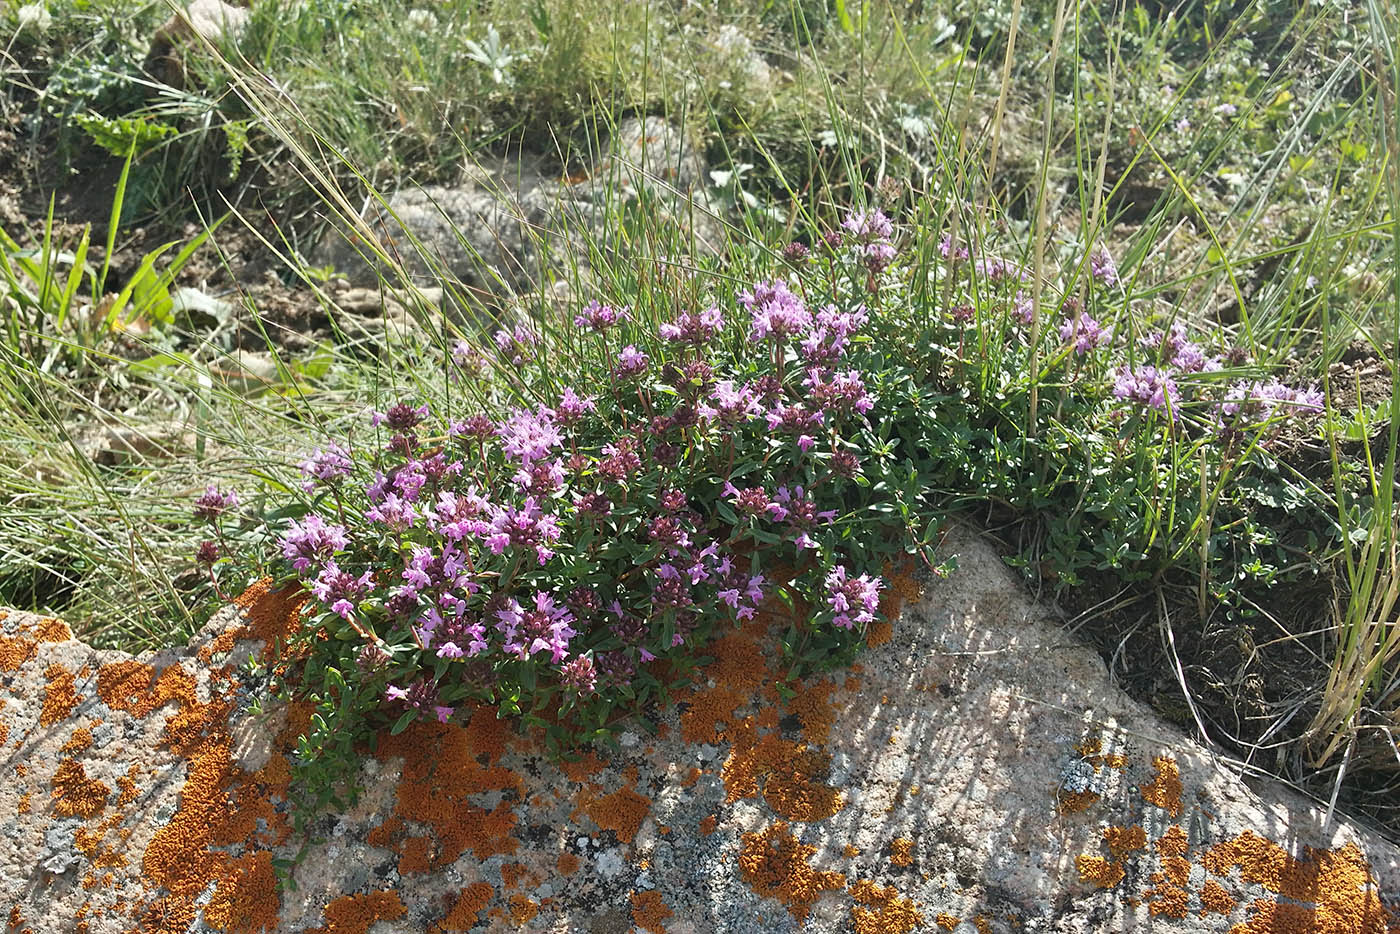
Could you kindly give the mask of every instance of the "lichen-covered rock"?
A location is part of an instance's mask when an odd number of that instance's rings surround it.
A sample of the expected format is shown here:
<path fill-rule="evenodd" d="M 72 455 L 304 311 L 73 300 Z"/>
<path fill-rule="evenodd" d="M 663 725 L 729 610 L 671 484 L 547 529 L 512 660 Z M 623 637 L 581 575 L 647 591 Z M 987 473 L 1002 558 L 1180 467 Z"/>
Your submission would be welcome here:
<path fill-rule="evenodd" d="M 780 615 L 719 637 L 707 650 L 716 659 L 658 720 L 636 722 L 613 750 L 561 764 L 484 708 L 455 725 L 420 724 L 366 752 L 359 776 L 366 793 L 352 809 L 319 818 L 309 841 L 293 837 L 286 800 L 289 754 L 309 712 L 295 706 L 248 712 L 262 683 L 245 673 L 245 658 L 270 659 L 267 646 L 297 622 L 297 599 L 256 588 L 216 618 L 186 650 L 133 658 L 76 643 L 62 623 L 12 611 L 0 624 L 0 880 L 0 912 L 17 932 L 209 931 L 433 931 L 904 932 L 1117 931 L 1380 934 L 1396 930 L 1397 848 L 1343 821 L 1324 830 L 1318 808 L 1276 790 L 1252 791 L 1190 741 L 1114 689 L 1098 657 L 1041 617 L 992 552 L 971 534 L 957 531 L 947 546 L 960 555 L 960 570 L 924 590 L 899 577 L 885 598 L 896 623 L 876 626 L 861 664 L 781 690 L 773 651 Z M 278 889 L 274 864 L 304 847 L 293 889 Z"/>
<path fill-rule="evenodd" d="M 586 265 L 587 243 L 613 250 L 604 221 L 613 203 L 631 201 L 643 190 L 652 193 L 647 209 L 691 232 L 700 249 L 715 249 L 718 229 L 706 196 L 707 175 L 703 157 L 682 132 L 659 117 L 623 120 L 603 154 L 589 170 L 567 178 L 548 171 L 542 158 L 521 156 L 470 165 L 459 185 L 404 188 L 368 210 L 364 222 L 386 255 L 397 261 L 414 285 L 428 289 L 445 283 L 484 296 L 530 292 L 542 282 L 546 268 L 567 269 L 563 256 Z M 393 286 L 399 285 L 365 240 L 331 231 L 312 253 L 313 265 L 332 267 L 354 286 L 373 286 L 382 272 Z"/>

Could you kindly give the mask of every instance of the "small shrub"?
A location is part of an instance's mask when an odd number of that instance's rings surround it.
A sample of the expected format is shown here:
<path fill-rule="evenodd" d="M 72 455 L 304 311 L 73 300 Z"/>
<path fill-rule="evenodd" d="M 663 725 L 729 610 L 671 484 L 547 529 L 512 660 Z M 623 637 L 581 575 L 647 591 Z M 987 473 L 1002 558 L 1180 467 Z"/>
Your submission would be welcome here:
<path fill-rule="evenodd" d="M 763 278 L 733 295 L 717 293 L 651 327 L 632 311 L 595 302 L 578 311 L 567 340 L 524 325 L 494 334 L 495 367 L 464 341 L 448 363 L 459 385 L 474 385 L 494 367 L 498 397 L 513 400 L 503 417 L 466 405 L 463 392 L 440 408 L 409 399 L 372 413 L 361 434 L 315 452 L 301 465 L 310 502 L 280 538 L 284 557 L 314 603 L 294 643 L 306 661 L 297 688 L 318 705 L 297 772 L 318 803 L 331 802 L 358 741 L 384 726 L 396 733 L 418 718 L 450 722 L 466 705 L 482 704 L 541 728 L 554 750 L 607 737 L 619 715 L 657 700 L 698 661 L 716 628 L 744 624 L 773 596 L 793 609 L 782 644 L 794 674 L 850 659 L 878 610 L 882 562 L 924 533 L 929 517 L 913 507 L 919 472 L 896 460 L 878 433 L 887 413 L 869 383 L 885 368 L 882 354 L 866 335 L 865 295 L 894 257 L 888 221 L 876 213 L 853 220 L 857 249 L 790 278 Z"/>

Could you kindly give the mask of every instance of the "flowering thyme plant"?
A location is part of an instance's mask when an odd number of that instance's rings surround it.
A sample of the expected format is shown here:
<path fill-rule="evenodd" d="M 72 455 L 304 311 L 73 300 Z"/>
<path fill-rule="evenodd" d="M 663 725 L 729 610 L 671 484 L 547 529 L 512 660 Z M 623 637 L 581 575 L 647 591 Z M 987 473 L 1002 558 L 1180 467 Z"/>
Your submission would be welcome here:
<path fill-rule="evenodd" d="M 914 510 L 916 473 L 894 459 L 880 437 L 879 358 L 866 339 L 868 279 L 896 257 L 884 215 L 856 215 L 848 225 L 860 247 L 823 268 L 825 275 L 762 278 L 731 296 L 716 294 L 648 326 L 624 310 L 593 302 L 572 317 L 580 362 L 569 379 L 543 334 L 520 327 L 493 336 L 503 371 L 525 391 L 503 400 L 499 411 L 402 401 L 370 415 L 361 436 L 314 452 L 300 465 L 309 508 L 280 534 L 282 557 L 312 599 L 311 615 L 297 639 L 307 661 L 301 683 L 319 705 L 302 757 L 308 761 L 384 726 L 396 733 L 415 720 L 451 722 L 469 705 L 484 705 L 543 729 L 554 746 L 606 737 L 617 714 L 655 699 L 702 654 L 715 628 L 752 621 L 771 596 L 810 611 L 790 613 L 783 644 L 795 671 L 847 660 L 877 616 L 884 557 L 932 524 Z M 315 789 L 329 802 L 334 775 Z"/>

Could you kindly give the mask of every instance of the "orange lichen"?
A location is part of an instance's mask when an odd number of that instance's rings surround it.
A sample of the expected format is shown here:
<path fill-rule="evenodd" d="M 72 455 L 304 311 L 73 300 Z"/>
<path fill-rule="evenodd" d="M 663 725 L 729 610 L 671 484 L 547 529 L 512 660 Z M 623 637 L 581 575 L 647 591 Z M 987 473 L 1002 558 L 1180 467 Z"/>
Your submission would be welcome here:
<path fill-rule="evenodd" d="M 570 780 L 576 783 L 583 783 L 602 769 L 604 764 L 594 752 L 590 751 L 584 755 L 573 761 L 564 761 L 560 763 L 560 768 Z"/>
<path fill-rule="evenodd" d="M 26 791 L 20 795 L 17 804 L 17 813 L 24 814 L 29 813 L 31 809 L 31 792 Z"/>
<path fill-rule="evenodd" d="M 197 705 L 196 679 L 179 664 L 171 665 L 156 673 L 152 666 L 132 660 L 103 665 L 98 672 L 98 694 L 109 707 L 129 713 L 138 718 L 144 718 L 167 703 L 173 702 L 183 705 Z"/>
<path fill-rule="evenodd" d="M 528 872 L 524 864 L 518 862 L 504 863 L 501 868 L 501 873 L 503 886 L 508 889 L 519 888 L 521 881 L 526 879 Z"/>
<path fill-rule="evenodd" d="M 433 869 L 433 860 L 432 856 L 433 842 L 431 838 L 423 836 L 412 836 L 403 840 L 399 848 L 400 858 L 398 870 L 401 874 L 418 873 L 425 873 Z"/>
<path fill-rule="evenodd" d="M 702 835 L 708 836 L 714 833 L 716 829 L 717 819 L 715 815 L 708 815 L 699 822 L 699 829 Z"/>
<path fill-rule="evenodd" d="M 204 909 L 204 918 L 212 927 L 235 934 L 254 934 L 277 931 L 279 903 L 276 874 L 268 851 L 257 851 L 231 860 L 217 871 L 218 880 L 213 896 Z M 364 932 L 368 927 L 329 927 L 336 932 Z"/>
<path fill-rule="evenodd" d="M 21 624 L 13 637 L 0 634 L 0 672 L 14 672 L 34 655 L 39 644 L 63 642 L 73 638 L 72 632 L 66 624 L 56 618 L 45 618 L 36 626 Z"/>
<path fill-rule="evenodd" d="M 1111 888 L 1119 884 L 1125 876 L 1125 871 L 1121 863 L 1091 855 L 1081 855 L 1076 858 L 1076 868 L 1079 874 L 1081 883 L 1092 884 L 1101 888 Z"/>
<path fill-rule="evenodd" d="M 589 787 L 579 791 L 579 808 L 590 817 L 601 829 L 613 831 L 621 842 L 631 843 L 642 823 L 650 812 L 652 801 L 637 793 L 629 786 L 607 795 L 597 795 Z"/>
<path fill-rule="evenodd" d="M 274 580 L 265 578 L 250 587 L 232 602 L 244 611 L 244 625 L 237 633 L 237 638 L 264 642 L 261 658 L 265 663 L 277 653 L 277 647 L 284 644 L 300 623 L 301 612 L 310 595 L 297 585 L 274 590 Z"/>
<path fill-rule="evenodd" d="M 890 859 L 892 864 L 899 867 L 906 867 L 912 865 L 913 859 L 914 840 L 907 838 L 901 837 L 891 841 L 891 855 Z"/>
<path fill-rule="evenodd" d="M 893 634 L 893 625 L 888 619 L 881 619 L 873 622 L 868 626 L 866 637 L 867 647 L 878 647 L 891 641 Z"/>
<path fill-rule="evenodd" d="M 735 712 L 746 700 L 745 693 L 722 684 L 712 689 L 679 694 L 678 699 L 687 705 L 679 717 L 682 738 L 686 743 L 698 744 L 703 743 L 718 744 L 725 735 L 725 725 L 734 720 Z"/>
<path fill-rule="evenodd" d="M 580 865 L 580 861 L 578 856 L 568 851 L 561 853 L 557 861 L 557 869 L 560 875 L 567 877 L 571 875 L 577 871 Z"/>
<path fill-rule="evenodd" d="M 1172 825 L 1154 845 L 1159 854 L 1165 857 L 1184 857 L 1189 847 L 1189 840 L 1185 831 L 1178 825 Z"/>
<path fill-rule="evenodd" d="M 1172 883 L 1161 873 L 1154 873 L 1150 879 L 1157 885 L 1145 892 L 1149 914 L 1153 916 L 1163 916 L 1179 920 L 1187 917 L 1190 894 L 1188 890 Z"/>
<path fill-rule="evenodd" d="M 395 920 L 406 914 L 406 908 L 394 890 L 384 890 L 375 892 L 342 896 L 327 904 L 324 910 L 326 924 L 321 927 L 307 930 L 304 934 L 367 934 L 371 925 L 380 920 Z"/>
<path fill-rule="evenodd" d="M 850 894 L 857 905 L 852 907 L 852 925 L 856 934 L 906 934 L 922 923 L 923 919 L 918 907 L 912 900 L 902 897 L 894 887 L 882 887 L 867 880 L 859 880 L 850 887 Z"/>
<path fill-rule="evenodd" d="M 944 913 L 939 913 L 935 918 L 935 924 L 944 930 L 951 931 L 955 929 L 961 922 L 960 918 Z"/>
<path fill-rule="evenodd" d="M 1101 799 L 1097 793 L 1086 791 L 1071 792 L 1060 788 L 1057 793 L 1056 811 L 1062 815 L 1085 812 Z"/>
<path fill-rule="evenodd" d="M 1153 844 L 1161 857 L 1161 870 L 1151 874 L 1150 881 L 1155 885 L 1145 892 L 1150 915 L 1182 919 L 1187 916 L 1190 894 L 1186 887 L 1189 881 L 1190 863 L 1185 857 L 1189 847 L 1189 840 L 1184 830 L 1178 825 L 1173 825 Z M 1159 781 L 1164 773 L 1170 776 L 1175 774 L 1175 764 L 1167 759 L 1157 759 Z"/>
<path fill-rule="evenodd" d="M 56 770 L 52 782 L 52 792 L 54 799 L 54 812 L 60 817 L 75 816 L 90 818 L 102 812 L 105 808 L 111 789 L 100 780 L 89 779 L 82 764 L 73 759 L 64 759 Z"/>
<path fill-rule="evenodd" d="M 203 663 L 207 665 L 211 663 L 215 655 L 221 655 L 230 652 L 236 643 L 239 632 L 237 628 L 226 630 L 218 635 L 208 644 L 198 651 L 197 658 Z"/>
<path fill-rule="evenodd" d="M 120 793 L 116 807 L 123 808 L 135 801 L 140 793 L 135 783 L 135 779 L 138 773 L 138 766 L 133 763 L 125 776 L 116 779 Z"/>
<path fill-rule="evenodd" d="M 843 855 L 847 858 L 853 858 L 859 856 L 861 852 L 860 848 L 854 845 L 847 843 L 843 849 Z"/>
<path fill-rule="evenodd" d="M 1120 858 L 1130 853 L 1144 849 L 1147 841 L 1146 832 L 1141 826 L 1134 825 L 1126 827 L 1110 826 L 1103 829 L 1102 834 L 1112 856 L 1116 858 Z"/>
<path fill-rule="evenodd" d="M 1188 860 L 1182 857 L 1172 856 L 1162 858 L 1162 869 L 1161 874 L 1165 880 L 1176 886 L 1183 887 L 1188 884 L 1190 872 L 1190 864 Z"/>
<path fill-rule="evenodd" d="M 844 805 L 844 797 L 839 791 L 820 781 L 819 776 L 825 775 L 830 765 L 830 754 L 802 747 L 776 733 L 769 733 L 758 739 L 755 724 L 748 718 L 736 725 L 731 752 L 720 772 L 726 788 L 726 800 L 731 803 L 744 798 L 757 796 L 761 791 L 766 802 L 784 819 L 808 822 L 825 819 L 837 813 Z"/>
<path fill-rule="evenodd" d="M 45 670 L 46 686 L 39 722 L 41 727 L 47 727 L 68 718 L 79 700 L 74 673 L 60 664 L 52 664 Z"/>
<path fill-rule="evenodd" d="M 1302 859 L 1294 858 L 1278 845 L 1245 830 L 1241 835 L 1210 847 L 1200 860 L 1209 872 L 1226 878 L 1237 867 L 1243 881 L 1260 885 L 1267 891 L 1305 905 L 1269 907 L 1270 903 L 1258 900 L 1251 905 L 1252 920 L 1231 930 L 1231 934 L 1260 934 L 1274 931 L 1290 934 L 1305 931 L 1332 934 L 1347 932 L 1386 932 L 1388 915 L 1379 898 L 1378 886 L 1362 851 L 1353 843 L 1334 850 L 1306 849 Z"/>
<path fill-rule="evenodd" d="M 403 757 L 404 764 L 393 813 L 386 821 L 396 818 L 428 824 L 433 834 L 428 868 L 436 869 L 455 861 L 469 848 L 480 861 L 497 854 L 514 854 L 520 843 L 510 834 L 518 821 L 509 802 L 503 800 L 491 811 L 470 802 L 471 795 L 494 790 L 510 790 L 523 799 L 526 790 L 518 775 L 499 766 L 483 766 L 477 758 L 484 753 L 490 762 L 493 750 L 477 748 L 481 737 L 495 734 L 489 723 L 477 728 L 484 713 L 494 722 L 495 713 L 480 708 L 473 713 L 469 728 L 433 723 L 415 723 L 400 734 L 382 739 L 377 754 L 380 758 Z M 376 845 L 387 845 L 386 835 L 375 836 Z"/>
<path fill-rule="evenodd" d="M 918 564 L 911 557 L 897 564 L 889 563 L 885 565 L 883 576 L 887 586 L 880 597 L 879 610 L 889 621 L 897 618 L 906 602 L 917 600 L 922 592 L 922 586 L 913 574 Z"/>
<path fill-rule="evenodd" d="M 69 738 L 59 750 L 64 753 L 73 754 L 80 753 L 91 747 L 93 741 L 91 730 L 87 727 L 81 727 L 73 731 Z"/>
<path fill-rule="evenodd" d="M 674 915 L 672 909 L 665 904 L 660 893 L 655 890 L 647 890 L 640 892 L 632 892 L 630 896 L 632 918 L 637 927 L 652 934 L 666 934 L 665 921 Z"/>
<path fill-rule="evenodd" d="M 817 847 L 799 843 L 790 832 L 786 823 L 779 822 L 760 832 L 743 834 L 739 860 L 741 874 L 753 890 L 760 895 L 779 899 L 798 922 L 805 919 L 813 903 L 825 891 L 844 888 L 846 879 L 842 873 L 817 871 L 807 862 Z"/>
<path fill-rule="evenodd" d="M 187 761 L 185 782 L 179 793 L 180 806 L 167 824 L 156 831 L 143 855 L 141 867 L 152 891 L 165 890 L 164 896 L 143 908 L 141 931 L 174 932 L 188 929 L 196 900 L 213 883 L 215 895 L 205 908 L 206 919 L 234 931 L 275 931 L 279 904 L 270 852 L 257 849 L 257 823 L 266 823 L 267 842 L 277 842 L 290 833 L 284 815 L 275 811 L 271 797 L 286 798 L 286 762 L 276 753 L 262 770 L 248 775 L 231 763 L 227 722 L 230 700 L 217 694 L 209 703 L 198 702 L 195 678 L 178 663 L 157 672 L 151 666 L 129 661 L 100 667 L 97 674 L 99 695 L 112 707 L 142 718 L 169 703 L 177 705 L 176 713 L 167 719 L 164 743 Z M 263 597 L 247 604 L 247 619 L 269 628 L 280 613 L 283 629 L 295 624 L 293 607 L 300 604 L 283 594 L 271 594 L 253 589 Z M 275 740 L 285 748 L 291 739 L 284 729 Z M 235 843 L 245 848 L 237 858 L 225 850 Z M 134 794 L 134 770 L 130 788 L 123 786 L 123 795 Z"/>
<path fill-rule="evenodd" d="M 1201 917 L 1213 912 L 1226 915 L 1232 913 L 1237 901 L 1223 887 L 1213 880 L 1207 880 L 1201 891 L 1201 899 L 1202 907 L 1200 911 Z"/>
<path fill-rule="evenodd" d="M 1173 817 L 1179 817 L 1182 806 L 1181 796 L 1183 788 L 1178 767 L 1175 761 L 1168 757 L 1161 756 L 1153 758 L 1153 765 L 1157 772 L 1153 781 L 1142 786 L 1140 790 L 1145 801 L 1165 810 Z"/>
<path fill-rule="evenodd" d="M 518 926 L 526 924 L 538 914 L 539 908 L 537 904 L 522 894 L 511 895 L 508 900 L 511 922 Z"/>
<path fill-rule="evenodd" d="M 435 931 L 456 932 L 468 931 L 476 926 L 480 914 L 489 904 L 494 895 L 494 890 L 491 885 L 483 882 L 477 882 L 466 887 L 459 895 L 449 912 L 433 930 Z"/>
<path fill-rule="evenodd" d="M 809 744 L 818 745 L 828 741 L 831 728 L 836 718 L 837 712 L 830 702 L 830 696 L 836 688 L 835 684 L 825 679 L 817 679 L 799 687 L 794 695 L 788 702 L 788 710 L 801 721 L 804 737 Z"/>
<path fill-rule="evenodd" d="M 756 639 L 756 633 L 748 628 L 731 631 L 711 643 L 706 650 L 716 659 L 706 669 L 706 673 L 721 687 L 743 691 L 752 691 L 769 679 L 771 674 Z"/>

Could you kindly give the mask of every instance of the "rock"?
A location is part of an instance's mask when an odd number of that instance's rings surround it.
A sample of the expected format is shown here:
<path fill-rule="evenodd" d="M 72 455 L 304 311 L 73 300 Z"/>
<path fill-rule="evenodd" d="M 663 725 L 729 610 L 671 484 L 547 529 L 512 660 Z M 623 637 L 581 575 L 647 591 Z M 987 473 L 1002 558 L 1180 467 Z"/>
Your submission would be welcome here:
<path fill-rule="evenodd" d="M 359 803 L 321 818 L 307 841 L 292 835 L 287 816 L 288 758 L 305 711 L 274 707 L 254 721 L 246 701 L 264 688 L 243 661 L 273 661 L 266 646 L 297 623 L 297 600 L 257 586 L 215 617 L 184 650 L 133 657 L 77 643 L 62 623 L 12 611 L 0 617 L 0 755 L 8 769 L 0 786 L 0 906 L 16 929 L 97 934 L 130 930 L 307 931 L 311 929 L 446 930 L 745 932 L 1228 932 L 1387 932 L 1400 890 L 1400 850 L 1345 819 L 1325 828 L 1321 808 L 1268 783 L 1245 783 L 1201 748 L 1115 688 L 1098 656 L 1047 620 L 984 542 L 964 529 L 949 538 L 960 569 L 923 590 L 901 577 L 885 592 L 895 625 L 876 627 L 858 666 L 805 680 L 786 704 L 775 691 L 778 615 L 707 646 L 716 660 L 678 700 L 636 744 L 561 765 L 487 709 L 474 710 L 463 725 L 415 724 L 364 760 Z M 273 861 L 292 857 L 306 844 L 292 887 L 277 888 Z M 131 738 L 98 746 L 98 728 Z"/>
<path fill-rule="evenodd" d="M 413 286 L 432 287 L 446 281 L 479 297 L 526 294 L 545 282 L 551 263 L 566 269 L 569 261 L 587 265 L 587 242 L 613 249 L 604 219 L 611 200 L 633 201 L 643 189 L 657 193 L 653 204 L 661 220 L 694 231 L 704 249 L 715 249 L 718 229 L 709 213 L 704 160 L 679 130 L 657 117 L 623 120 L 604 155 L 588 171 L 565 179 L 549 172 L 543 159 L 523 156 L 471 165 L 459 185 L 401 189 L 366 214 L 365 229 L 348 237 L 332 230 L 312 252 L 311 264 L 331 267 L 354 287 L 374 287 L 382 274 L 392 287 L 401 284 L 365 238 L 371 233 L 382 251 L 401 265 Z M 567 247 L 570 260 L 561 260 Z"/>
<path fill-rule="evenodd" d="M 168 421 L 105 425 L 93 427 L 82 432 L 77 442 L 79 449 L 98 465 L 109 466 L 154 460 L 170 460 L 196 449 L 196 435 L 184 422 Z"/>
<path fill-rule="evenodd" d="M 198 47 L 204 43 L 217 44 L 227 36 L 238 36 L 246 26 L 250 15 L 248 10 L 219 0 L 193 0 L 181 10 L 172 15 L 153 35 L 144 65 L 145 71 L 161 83 L 178 88 L 184 86 L 187 76 L 184 58 L 189 49 Z"/>

